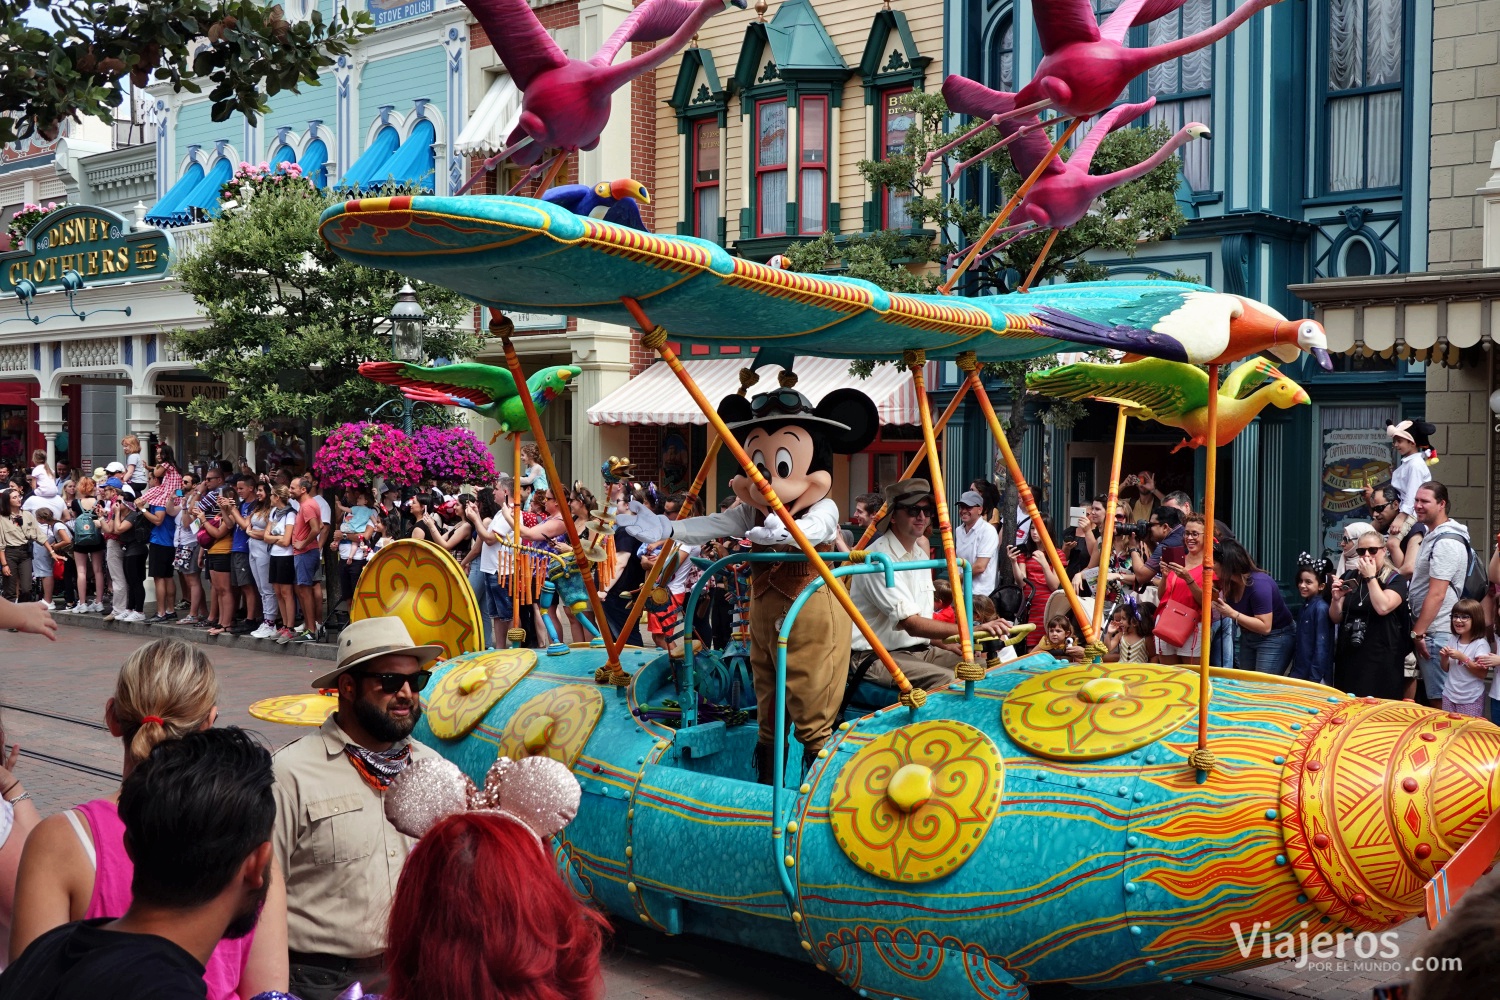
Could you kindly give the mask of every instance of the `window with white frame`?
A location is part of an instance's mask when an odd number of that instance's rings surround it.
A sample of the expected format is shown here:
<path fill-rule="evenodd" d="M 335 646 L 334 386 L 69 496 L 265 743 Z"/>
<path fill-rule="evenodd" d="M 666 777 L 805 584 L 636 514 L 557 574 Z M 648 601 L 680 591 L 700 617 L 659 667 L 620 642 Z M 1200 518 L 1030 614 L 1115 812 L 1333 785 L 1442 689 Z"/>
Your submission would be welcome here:
<path fill-rule="evenodd" d="M 820 234 L 826 231 L 827 223 L 829 187 L 828 176 L 830 157 L 829 101 L 827 97 L 800 97 L 798 104 L 798 127 L 800 135 L 798 163 L 798 232 L 803 235 Z"/>
<path fill-rule="evenodd" d="M 721 200 L 721 174 L 722 166 L 719 125 L 716 116 L 694 120 L 690 127 L 690 181 L 692 196 L 692 235 L 716 242 L 719 238 L 719 220 Z"/>
<path fill-rule="evenodd" d="M 758 101 L 755 107 L 755 214 L 758 236 L 780 236 L 786 233 L 786 206 L 788 199 L 788 104 L 785 98 Z"/>

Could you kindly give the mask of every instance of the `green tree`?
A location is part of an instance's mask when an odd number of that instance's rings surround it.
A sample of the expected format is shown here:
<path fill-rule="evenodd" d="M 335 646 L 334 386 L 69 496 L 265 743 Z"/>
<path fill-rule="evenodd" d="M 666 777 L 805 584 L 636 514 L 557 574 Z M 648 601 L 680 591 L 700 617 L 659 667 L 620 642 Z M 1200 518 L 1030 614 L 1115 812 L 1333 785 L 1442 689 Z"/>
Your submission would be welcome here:
<path fill-rule="evenodd" d="M 965 250 L 981 236 L 994 214 L 971 200 L 945 197 L 938 170 L 922 175 L 917 170 L 926 155 L 952 139 L 944 129 L 951 116 L 942 95 L 915 92 L 902 99 L 915 118 L 901 154 L 879 161 L 861 161 L 857 168 L 874 189 L 910 190 L 909 216 L 935 235 L 913 236 L 892 231 L 836 237 L 830 234 L 793 246 L 786 254 L 790 268 L 800 271 L 837 271 L 897 292 L 935 292 L 943 278 L 937 263 Z M 1037 272 L 1036 282 L 1101 280 L 1108 277 L 1108 269 L 1083 257 L 1097 251 L 1134 255 L 1139 243 L 1170 239 L 1186 222 L 1176 204 L 1180 159 L 1174 156 L 1142 177 L 1103 194 L 1085 219 L 1059 233 Z M 1171 130 L 1160 124 L 1151 127 L 1118 129 L 1102 141 L 1090 165 L 1094 173 L 1110 173 L 1145 161 L 1171 137 Z M 1036 359 L 984 365 L 983 374 L 1008 386 L 1008 408 L 999 414 L 1012 448 L 1018 451 L 1025 435 L 1026 375 L 1055 364 L 1055 355 Z M 1030 272 L 1051 234 L 1040 232 L 1023 237 L 981 264 L 974 277 L 982 290 L 1006 290 Z M 1002 203 L 1013 195 L 1023 181 L 1004 149 L 981 161 L 997 180 Z M 1043 430 L 1069 426 L 1085 413 L 1081 404 L 1051 399 L 1042 404 Z M 987 128 L 954 150 L 949 159 L 967 160 L 1000 139 L 997 129 Z M 1003 488 L 1007 538 L 1013 537 L 1016 490 L 1002 464 L 995 471 Z M 874 362 L 852 362 L 851 374 L 867 378 Z M 1046 481 L 1037 490 L 1039 504 L 1046 506 Z"/>
<path fill-rule="evenodd" d="M 0 143 L 33 135 L 54 139 L 63 120 L 86 116 L 111 121 L 123 100 L 126 81 L 135 88 L 166 80 L 174 89 L 201 93 L 200 80 L 209 83 L 212 120 L 223 121 L 238 110 L 253 124 L 267 108 L 267 97 L 303 84 L 316 85 L 319 73 L 374 27 L 367 12 L 342 9 L 327 23 L 316 9 L 304 20 L 288 21 L 280 4 L 268 6 L 260 0 L 0 0 L 4 34 L 0 46 Z"/>
<path fill-rule="evenodd" d="M 366 410 L 398 395 L 396 390 L 361 377 L 356 369 L 361 361 L 392 359 L 389 314 L 405 276 L 356 264 L 335 255 L 318 233 L 319 216 L 334 200 L 300 178 L 277 175 L 257 179 L 242 172 L 225 189 L 243 204 L 225 210 L 208 230 L 206 241 L 173 265 L 184 289 L 196 299 L 208 322 L 202 328 L 174 330 L 175 342 L 203 373 L 229 387 L 225 399 L 196 398 L 185 410 L 193 419 L 219 429 L 241 429 L 280 417 L 305 417 L 321 428 L 364 418 Z M 473 356 L 480 340 L 467 329 L 474 304 L 457 293 L 435 285 L 412 281 L 427 316 L 426 355 L 455 361 Z"/>

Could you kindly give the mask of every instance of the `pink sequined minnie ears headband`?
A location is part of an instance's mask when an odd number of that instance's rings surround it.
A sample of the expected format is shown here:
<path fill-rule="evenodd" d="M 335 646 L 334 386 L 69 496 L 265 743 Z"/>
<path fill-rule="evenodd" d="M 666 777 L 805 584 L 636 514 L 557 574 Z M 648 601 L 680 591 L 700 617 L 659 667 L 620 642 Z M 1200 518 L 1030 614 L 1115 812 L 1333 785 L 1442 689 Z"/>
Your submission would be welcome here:
<path fill-rule="evenodd" d="M 563 763 L 547 757 L 532 757 L 516 760 L 500 756 L 489 769 L 481 790 L 455 765 L 441 757 L 411 761 L 391 783 L 386 794 L 386 816 L 398 830 L 418 839 L 443 819 L 460 812 L 486 811 L 498 813 L 522 825 L 542 841 L 563 829 L 576 816 L 582 792 L 577 779 Z"/>

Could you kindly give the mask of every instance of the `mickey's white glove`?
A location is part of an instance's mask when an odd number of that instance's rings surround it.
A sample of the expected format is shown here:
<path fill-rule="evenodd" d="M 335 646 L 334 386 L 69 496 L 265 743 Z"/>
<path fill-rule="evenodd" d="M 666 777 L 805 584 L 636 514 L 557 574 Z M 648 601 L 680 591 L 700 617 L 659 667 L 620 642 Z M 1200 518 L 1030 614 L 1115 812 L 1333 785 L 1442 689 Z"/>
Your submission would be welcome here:
<path fill-rule="evenodd" d="M 783 524 L 779 520 L 773 523 L 769 521 L 765 524 L 751 528 L 745 533 L 745 538 L 753 544 L 765 546 L 782 546 L 793 544 L 793 537 Z"/>
<path fill-rule="evenodd" d="M 630 512 L 617 514 L 615 520 L 617 526 L 623 528 L 632 536 L 644 543 L 651 543 L 672 537 L 672 520 L 665 516 L 656 514 L 648 510 L 638 501 L 630 501 Z"/>

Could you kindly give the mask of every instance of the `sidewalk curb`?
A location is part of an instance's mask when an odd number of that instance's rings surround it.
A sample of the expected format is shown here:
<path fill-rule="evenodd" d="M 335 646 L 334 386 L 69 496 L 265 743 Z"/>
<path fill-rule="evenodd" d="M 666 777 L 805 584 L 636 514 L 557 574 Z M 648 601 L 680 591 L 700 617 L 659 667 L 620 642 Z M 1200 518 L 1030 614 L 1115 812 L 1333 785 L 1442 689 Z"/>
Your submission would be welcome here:
<path fill-rule="evenodd" d="M 61 625 L 124 633 L 145 637 L 173 638 L 185 640 L 199 645 L 220 646 L 265 653 L 332 661 L 337 659 L 336 645 L 329 643 L 288 643 L 283 645 L 271 640 L 261 640 L 231 635 L 209 636 L 205 630 L 171 624 L 148 624 L 113 621 L 105 622 L 101 616 L 93 614 L 79 615 L 56 611 L 52 617 Z"/>

